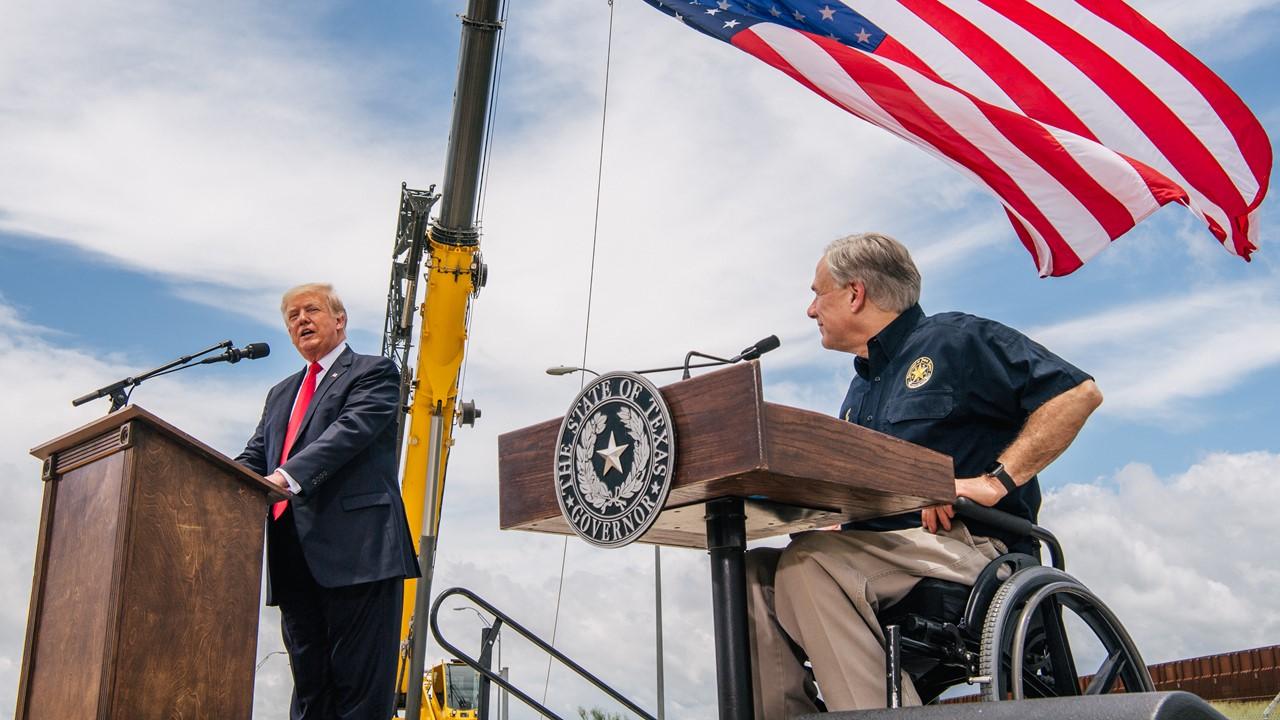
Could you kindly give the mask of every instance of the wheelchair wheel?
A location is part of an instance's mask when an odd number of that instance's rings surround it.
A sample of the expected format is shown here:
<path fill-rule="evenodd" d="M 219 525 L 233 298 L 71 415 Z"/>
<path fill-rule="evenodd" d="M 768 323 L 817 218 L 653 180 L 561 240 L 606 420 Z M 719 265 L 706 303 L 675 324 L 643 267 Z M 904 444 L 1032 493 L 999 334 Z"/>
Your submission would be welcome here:
<path fill-rule="evenodd" d="M 987 679 L 982 693 L 985 700 L 996 700 L 1079 695 L 1081 691 L 1063 621 L 1062 608 L 1069 609 L 1092 632 L 1105 657 L 1091 677 L 1084 694 L 1101 694 L 1118 691 L 1139 692 L 1155 690 L 1147 668 L 1134 644 L 1113 613 L 1090 591 L 1071 576 L 1055 568 L 1036 566 L 1018 571 L 1001 586 L 992 601 L 983 625 L 979 672 Z"/>

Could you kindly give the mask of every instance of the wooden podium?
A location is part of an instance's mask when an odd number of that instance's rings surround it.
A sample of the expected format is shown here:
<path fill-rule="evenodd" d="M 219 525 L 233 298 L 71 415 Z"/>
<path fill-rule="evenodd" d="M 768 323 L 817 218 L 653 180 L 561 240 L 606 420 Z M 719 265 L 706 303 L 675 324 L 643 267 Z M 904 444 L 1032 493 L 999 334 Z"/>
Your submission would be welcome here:
<path fill-rule="evenodd" d="M 755 360 L 660 389 L 671 411 L 678 449 L 675 474 L 665 508 L 641 542 L 710 550 L 720 716 L 723 720 L 750 720 L 752 713 L 743 559 L 746 541 L 913 510 L 932 504 L 955 502 L 952 458 L 826 415 L 764 402 L 759 365 Z M 573 533 L 561 514 L 556 498 L 554 463 L 561 419 L 555 419 L 499 436 L 500 524 L 501 528 L 565 534 Z"/>
<path fill-rule="evenodd" d="M 112 718 L 247 718 L 251 716 L 266 505 L 284 496 L 266 481 L 143 409 L 133 405 L 31 450 L 42 461 L 45 486 L 16 716 L 17 720 Z"/>

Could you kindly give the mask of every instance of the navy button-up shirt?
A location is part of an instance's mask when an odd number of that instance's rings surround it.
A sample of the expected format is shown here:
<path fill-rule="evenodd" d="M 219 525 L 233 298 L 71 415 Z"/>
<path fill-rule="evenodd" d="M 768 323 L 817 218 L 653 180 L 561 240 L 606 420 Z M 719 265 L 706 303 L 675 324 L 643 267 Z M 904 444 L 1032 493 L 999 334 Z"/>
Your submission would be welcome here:
<path fill-rule="evenodd" d="M 975 477 L 988 470 L 1019 433 L 1029 415 L 1047 401 L 1091 378 L 1022 334 L 997 322 L 961 313 L 943 313 L 927 317 L 916 304 L 897 317 L 868 343 L 868 358 L 855 357 L 855 375 L 839 412 L 842 419 L 952 456 L 956 477 Z M 1035 522 L 1042 498 L 1037 478 L 1033 478 L 1000 501 L 995 507 Z M 892 530 L 920 526 L 919 511 L 902 515 L 847 524 L 847 529 Z M 970 521 L 966 524 L 975 535 L 996 537 L 1011 546 L 1015 540 L 984 524 Z"/>

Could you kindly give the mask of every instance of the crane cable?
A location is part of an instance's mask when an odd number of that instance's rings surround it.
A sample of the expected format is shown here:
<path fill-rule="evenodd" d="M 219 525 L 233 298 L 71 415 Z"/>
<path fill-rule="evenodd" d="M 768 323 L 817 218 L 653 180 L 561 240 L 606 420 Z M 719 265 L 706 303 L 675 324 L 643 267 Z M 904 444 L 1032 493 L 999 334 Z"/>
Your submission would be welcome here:
<path fill-rule="evenodd" d="M 592 247 L 588 278 L 587 298 L 583 340 L 582 357 L 579 367 L 586 368 L 587 362 L 598 236 L 599 220 L 607 114 L 614 16 L 614 0 L 608 0 L 609 14 L 599 148 L 592 239 Z M 564 536 L 562 543 L 562 553 L 550 645 L 555 647 L 564 581 L 568 542 L 568 536 Z M 549 685 L 552 657 L 548 656 L 546 672 L 541 702 L 545 705 Z M 585 371 L 580 379 L 580 390 L 585 386 L 586 378 Z"/>

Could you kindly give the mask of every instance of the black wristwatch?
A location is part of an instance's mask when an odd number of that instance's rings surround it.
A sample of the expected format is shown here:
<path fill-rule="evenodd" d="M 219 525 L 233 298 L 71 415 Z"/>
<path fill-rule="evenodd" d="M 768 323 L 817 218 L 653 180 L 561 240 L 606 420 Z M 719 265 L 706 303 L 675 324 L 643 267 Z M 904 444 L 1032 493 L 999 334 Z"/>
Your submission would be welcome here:
<path fill-rule="evenodd" d="M 1003 485 L 1008 494 L 1012 494 L 1018 487 L 1011 475 L 1007 471 L 1002 463 L 998 462 L 990 469 L 984 473 L 995 478 Z"/>

